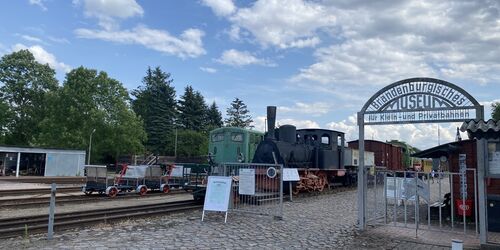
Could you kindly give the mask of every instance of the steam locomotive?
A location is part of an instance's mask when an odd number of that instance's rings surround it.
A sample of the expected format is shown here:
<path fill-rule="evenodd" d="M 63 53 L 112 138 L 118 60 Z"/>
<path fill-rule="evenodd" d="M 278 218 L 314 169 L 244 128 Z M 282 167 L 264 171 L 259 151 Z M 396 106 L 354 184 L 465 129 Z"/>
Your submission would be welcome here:
<path fill-rule="evenodd" d="M 352 185 L 355 181 L 355 173 L 354 169 L 346 169 L 344 165 L 344 146 L 345 136 L 343 132 L 333 130 L 321 129 L 297 129 L 292 125 L 285 125 L 275 128 L 276 116 L 276 106 L 267 106 L 267 122 L 268 130 L 263 141 L 259 143 L 255 152 L 252 162 L 254 163 L 283 164 L 284 167 L 299 169 L 300 180 L 295 187 L 294 192 L 307 191 L 321 191 L 334 185 Z"/>

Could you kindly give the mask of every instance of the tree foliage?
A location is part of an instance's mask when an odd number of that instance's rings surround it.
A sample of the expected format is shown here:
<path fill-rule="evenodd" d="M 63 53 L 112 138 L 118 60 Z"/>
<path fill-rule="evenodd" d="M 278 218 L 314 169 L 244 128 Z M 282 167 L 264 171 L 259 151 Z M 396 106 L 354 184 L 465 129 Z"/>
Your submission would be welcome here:
<path fill-rule="evenodd" d="M 178 137 L 177 156 L 184 157 L 189 157 L 206 155 L 208 151 L 208 137 L 206 133 L 198 131 L 190 130 L 178 130 Z"/>
<path fill-rule="evenodd" d="M 207 111 L 207 116 L 206 114 L 207 119 L 207 123 L 208 131 L 212 130 L 216 128 L 222 127 L 223 125 L 222 115 L 217 106 L 215 102 L 215 100 L 210 106 Z"/>
<path fill-rule="evenodd" d="M 175 95 L 175 89 L 170 85 L 173 81 L 170 74 L 162 71 L 159 66 L 153 70 L 149 67 L 142 82 L 144 84 L 131 93 L 136 98 L 132 102 L 134 111 L 144 120 L 144 127 L 148 138 L 146 144 L 147 150 L 156 154 L 173 153 L 174 144 L 172 143 L 173 131 L 177 114 Z"/>
<path fill-rule="evenodd" d="M 491 113 L 492 119 L 496 120 L 500 120 L 500 102 L 497 102 L 492 104 L 492 115 Z"/>
<path fill-rule="evenodd" d="M 203 97 L 200 92 L 194 91 L 191 86 L 186 86 L 184 94 L 180 98 L 178 102 L 179 117 L 178 124 L 180 128 L 187 130 L 202 131 L 206 130 L 207 120 L 207 112 L 208 108 Z"/>
<path fill-rule="evenodd" d="M 38 138 L 38 144 L 45 146 L 82 149 L 88 147 L 91 133 L 95 129 L 92 142 L 92 161 L 101 160 L 105 155 L 109 155 L 116 159 L 121 154 L 127 154 L 139 152 L 143 149 L 142 142 L 147 138 L 142 126 L 142 122 L 131 109 L 127 92 L 120 82 L 109 77 L 105 72 L 80 67 L 68 73 L 63 85 L 51 99 L 49 115 L 42 122 L 43 131 Z"/>
<path fill-rule="evenodd" d="M 231 105 L 227 110 L 227 117 L 225 121 L 226 125 L 226 126 L 243 128 L 254 127 L 251 125 L 253 121 L 250 114 L 249 115 L 249 111 L 247 108 L 246 104 L 242 103 L 244 102 L 238 98 L 235 98 L 231 104 Z"/>
<path fill-rule="evenodd" d="M 55 75 L 55 71 L 46 64 L 44 65 L 36 62 L 34 56 L 27 50 L 22 50 L 3 56 L 0 61 L 0 83 L 2 83 L 0 90 L 1 105 L 0 109 L 9 110 L 11 115 L 3 119 L 9 119 L 4 125 L 7 132 L 5 142 L 12 145 L 33 145 L 35 136 L 40 132 L 40 123 L 47 113 L 48 95 L 57 89 L 58 85 Z"/>

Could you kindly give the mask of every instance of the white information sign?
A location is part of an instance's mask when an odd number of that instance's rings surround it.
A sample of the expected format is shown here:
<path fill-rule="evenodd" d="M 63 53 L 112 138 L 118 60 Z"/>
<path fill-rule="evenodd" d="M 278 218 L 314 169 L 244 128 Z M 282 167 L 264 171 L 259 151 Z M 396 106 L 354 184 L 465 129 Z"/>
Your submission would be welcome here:
<path fill-rule="evenodd" d="M 239 170 L 239 194 L 246 195 L 255 195 L 255 169 L 245 169 L 243 168 Z"/>
<path fill-rule="evenodd" d="M 209 176 L 208 181 L 203 210 L 206 211 L 216 211 L 227 212 L 229 203 L 231 187 L 232 183 L 232 177 L 214 176 Z"/>
<path fill-rule="evenodd" d="M 174 165 L 173 169 L 172 170 L 171 176 L 174 177 L 183 177 L 183 173 L 184 167 L 181 165 Z M 186 169 L 188 171 L 191 169 L 188 169 L 190 168 Z M 186 173 L 189 174 L 189 172 Z"/>
<path fill-rule="evenodd" d="M 283 181 L 300 181 L 300 176 L 299 178 L 298 170 L 295 168 L 283 168 Z"/>
<path fill-rule="evenodd" d="M 500 175 L 500 151 L 494 151 L 496 152 L 492 152 L 490 157 L 489 158 L 489 174 L 491 174 Z"/>

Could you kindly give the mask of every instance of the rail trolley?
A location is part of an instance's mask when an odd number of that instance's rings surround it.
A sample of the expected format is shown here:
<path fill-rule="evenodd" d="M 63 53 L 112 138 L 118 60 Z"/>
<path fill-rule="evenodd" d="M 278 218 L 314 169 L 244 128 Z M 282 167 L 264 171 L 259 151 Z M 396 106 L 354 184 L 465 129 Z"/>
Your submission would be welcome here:
<path fill-rule="evenodd" d="M 179 188 L 183 185 L 180 182 L 176 183 L 170 181 L 172 172 L 174 166 L 170 165 L 147 165 L 131 166 L 123 164 L 117 175 L 114 171 L 109 171 L 108 166 L 98 165 L 85 165 L 86 183 L 82 188 L 82 190 L 86 195 L 90 195 L 95 192 L 101 194 L 105 194 L 110 197 L 114 197 L 121 192 L 135 192 L 142 196 L 147 194 L 148 190 L 158 190 L 164 193 L 169 193 L 172 188 Z"/>

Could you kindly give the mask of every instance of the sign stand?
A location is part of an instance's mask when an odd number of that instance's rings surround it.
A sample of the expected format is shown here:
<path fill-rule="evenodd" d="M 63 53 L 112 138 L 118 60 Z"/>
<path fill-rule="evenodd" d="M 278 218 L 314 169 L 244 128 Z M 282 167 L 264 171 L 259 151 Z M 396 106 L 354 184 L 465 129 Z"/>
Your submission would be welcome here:
<path fill-rule="evenodd" d="M 228 222 L 227 221 L 228 210 L 231 191 L 232 183 L 232 177 L 216 176 L 209 176 L 208 179 L 207 187 L 204 204 L 202 215 L 202 222 L 205 216 L 205 211 L 225 212 L 225 216 L 224 223 Z"/>
<path fill-rule="evenodd" d="M 289 189 L 290 201 L 293 201 L 292 194 L 292 181 L 300 181 L 300 178 L 298 173 L 298 169 L 294 168 L 283 168 L 283 181 L 288 181 L 289 183 Z"/>

